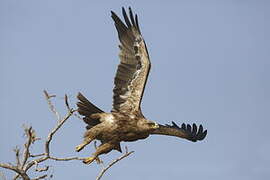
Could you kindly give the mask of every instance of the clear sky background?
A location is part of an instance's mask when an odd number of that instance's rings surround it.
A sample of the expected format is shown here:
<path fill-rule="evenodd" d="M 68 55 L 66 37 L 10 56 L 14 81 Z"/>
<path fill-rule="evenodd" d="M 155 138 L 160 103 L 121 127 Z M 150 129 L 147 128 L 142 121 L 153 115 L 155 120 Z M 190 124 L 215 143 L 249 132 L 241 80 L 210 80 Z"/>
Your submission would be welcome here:
<path fill-rule="evenodd" d="M 12 149 L 24 143 L 22 124 L 32 125 L 40 138 L 44 139 L 57 122 L 49 110 L 42 93 L 43 89 L 58 96 L 55 100 L 59 112 L 66 112 L 63 100 L 65 92 L 69 96 L 73 107 L 76 102 L 75 95 L 80 91 L 103 110 L 111 111 L 113 80 L 118 62 L 118 38 L 110 14 L 111 9 L 120 15 L 122 6 L 126 7 L 131 6 L 138 15 L 142 33 L 146 41 L 152 62 L 152 66 L 142 105 L 145 116 L 162 124 L 168 123 L 173 120 L 179 124 L 184 122 L 202 124 L 209 130 L 205 141 L 194 143 L 178 138 L 162 136 L 152 136 L 145 140 L 132 143 L 122 143 L 123 148 L 126 144 L 135 153 L 110 169 L 103 179 L 127 179 L 131 180 L 144 179 L 178 179 L 261 180 L 270 179 L 270 143 L 269 139 L 270 117 L 270 20 L 270 1 L 257 0 L 191 1 L 123 1 L 57 0 L 0 0 L 0 117 L 1 121 L 0 132 L 0 162 L 13 162 L 15 158 Z M 73 116 L 56 135 L 52 143 L 53 156 L 87 156 L 94 151 L 93 145 L 88 146 L 83 152 L 75 153 L 75 146 L 81 142 L 85 124 Z M 48 161 L 55 179 L 75 179 L 88 180 L 96 177 L 101 167 L 94 163 L 88 166 L 78 161 L 66 162 L 58 162 Z M 119 152 L 114 151 L 102 158 L 106 163 L 119 156 Z M 42 142 L 37 142 L 32 150 L 37 153 L 43 151 Z M 5 170 L 0 169 L 10 180 L 13 175 Z"/>

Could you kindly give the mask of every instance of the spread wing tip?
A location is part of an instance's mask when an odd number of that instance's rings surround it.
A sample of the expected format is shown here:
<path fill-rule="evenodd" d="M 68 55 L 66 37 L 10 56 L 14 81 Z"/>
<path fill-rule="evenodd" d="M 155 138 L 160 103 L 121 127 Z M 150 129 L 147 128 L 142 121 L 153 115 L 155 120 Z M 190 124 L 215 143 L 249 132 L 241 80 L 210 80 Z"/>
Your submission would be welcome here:
<path fill-rule="evenodd" d="M 133 15 L 132 9 L 130 6 L 128 9 L 128 15 L 124 7 L 122 7 L 122 16 L 123 14 L 125 24 L 124 24 L 114 11 L 111 10 L 111 16 L 115 23 L 116 27 L 119 33 L 120 31 L 121 33 L 120 29 L 124 31 L 128 30 L 126 29 L 131 29 L 133 27 L 141 34 L 139 25 L 138 21 L 138 17 L 136 13 L 134 19 L 134 13 Z"/>
<path fill-rule="evenodd" d="M 199 125 L 199 128 L 197 128 L 197 125 L 193 123 L 192 126 L 189 124 L 187 124 L 183 123 L 180 128 L 176 123 L 172 121 L 172 125 L 170 125 L 166 124 L 167 127 L 173 128 L 181 130 L 188 136 L 185 138 L 193 142 L 199 141 L 203 140 L 206 136 L 207 134 L 207 130 L 204 130 L 202 125 Z"/>

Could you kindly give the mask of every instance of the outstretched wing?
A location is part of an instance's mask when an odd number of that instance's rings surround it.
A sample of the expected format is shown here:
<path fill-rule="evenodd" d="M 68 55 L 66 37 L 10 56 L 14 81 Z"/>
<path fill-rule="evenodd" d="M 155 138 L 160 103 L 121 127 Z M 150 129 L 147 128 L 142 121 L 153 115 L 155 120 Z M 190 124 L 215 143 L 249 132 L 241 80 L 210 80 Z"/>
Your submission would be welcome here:
<path fill-rule="evenodd" d="M 90 118 L 91 115 L 97 113 L 102 113 L 103 111 L 101 110 L 90 102 L 91 101 L 88 101 L 86 97 L 85 97 L 80 93 L 78 93 L 77 97 L 79 101 L 80 102 L 77 102 L 78 109 L 78 113 L 83 116 L 84 116 L 83 118 L 84 122 L 88 124 L 86 128 L 89 129 L 94 126 L 100 123 L 100 121 L 98 119 Z"/>
<path fill-rule="evenodd" d="M 118 16 L 113 12 L 111 16 L 114 21 L 118 34 L 119 39 L 121 43 L 119 46 L 120 50 L 119 56 L 120 58 L 120 63 L 118 66 L 116 74 L 114 81 L 115 86 L 113 90 L 113 107 L 112 111 L 121 112 L 140 112 L 140 106 L 145 86 L 150 69 L 150 62 L 146 46 L 141 34 L 138 22 L 138 18 L 135 14 L 135 20 L 131 8 L 129 8 L 129 18 L 124 8 L 122 8 L 122 11 L 124 18 L 126 24 L 124 24 Z"/>
<path fill-rule="evenodd" d="M 175 123 L 172 121 L 172 125 L 159 125 L 159 128 L 153 131 L 151 134 L 156 134 L 165 135 L 174 136 L 186 139 L 194 142 L 202 140 L 206 137 L 207 133 L 207 130 L 203 130 L 203 126 L 201 124 L 198 129 L 195 123 L 191 126 L 192 125 L 188 124 L 187 125 L 183 123 L 181 127 L 180 127 Z"/>

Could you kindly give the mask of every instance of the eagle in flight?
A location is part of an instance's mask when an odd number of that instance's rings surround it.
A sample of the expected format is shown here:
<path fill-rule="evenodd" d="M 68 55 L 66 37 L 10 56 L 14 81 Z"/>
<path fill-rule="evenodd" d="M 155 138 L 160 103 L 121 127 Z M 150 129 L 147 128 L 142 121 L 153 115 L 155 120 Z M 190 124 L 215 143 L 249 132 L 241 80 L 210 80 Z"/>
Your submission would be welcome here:
<path fill-rule="evenodd" d="M 145 42 L 142 36 L 138 21 L 137 15 L 134 16 L 130 7 L 128 15 L 123 7 L 122 12 L 124 18 L 124 22 L 111 10 L 111 16 L 117 31 L 120 42 L 119 46 L 120 50 L 119 56 L 120 60 L 114 80 L 113 99 L 113 106 L 110 113 L 106 113 L 94 105 L 79 92 L 77 97 L 79 101 L 77 103 L 78 109 L 78 113 L 83 116 L 83 120 L 87 125 L 83 143 L 82 143 L 76 147 L 76 151 L 78 152 L 91 142 L 96 139 L 101 141 L 101 145 L 96 150 L 92 157 L 85 158 L 84 163 L 89 164 L 95 160 L 98 160 L 98 156 L 109 152 L 112 150 L 116 150 L 121 152 L 120 142 L 136 141 L 140 139 L 144 139 L 151 135 L 156 135 L 154 134 L 173 136 L 186 139 L 194 142 L 202 140 L 206 137 L 207 130 L 203 130 L 203 126 L 201 124 L 198 128 L 196 124 L 191 125 L 183 123 L 180 127 L 174 122 L 170 125 L 162 125 L 146 118 L 144 116 L 141 110 L 141 102 L 151 65 L 149 56 Z"/>

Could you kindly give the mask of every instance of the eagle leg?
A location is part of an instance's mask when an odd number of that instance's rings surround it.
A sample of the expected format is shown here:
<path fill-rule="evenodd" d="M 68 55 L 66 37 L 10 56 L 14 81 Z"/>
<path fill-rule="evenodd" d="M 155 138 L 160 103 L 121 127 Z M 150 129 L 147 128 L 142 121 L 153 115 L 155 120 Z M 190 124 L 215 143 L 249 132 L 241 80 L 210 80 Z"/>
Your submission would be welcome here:
<path fill-rule="evenodd" d="M 77 146 L 76 147 L 76 151 L 78 152 L 82 150 L 83 148 L 94 140 L 94 138 L 92 138 L 88 137 L 84 139 L 83 143 L 82 143 Z"/>
<path fill-rule="evenodd" d="M 84 137 L 83 143 L 79 144 L 81 145 L 76 146 L 76 150 L 77 152 L 81 151 L 84 147 L 90 143 L 100 134 L 100 129 L 102 129 L 98 126 L 100 125 L 97 125 L 89 129 L 85 132 Z"/>
<path fill-rule="evenodd" d="M 88 157 L 83 160 L 83 163 L 88 164 L 92 163 L 95 159 L 99 164 L 101 162 L 99 158 L 98 157 L 99 155 L 104 154 L 109 152 L 115 148 L 115 145 L 110 143 L 105 143 L 101 145 L 97 148 L 97 149 L 95 153 L 94 152 L 92 157 Z"/>

